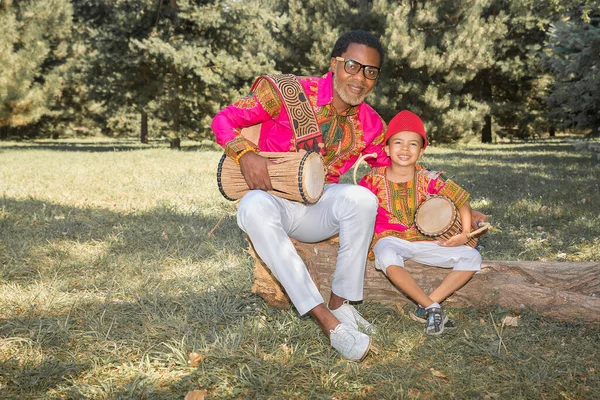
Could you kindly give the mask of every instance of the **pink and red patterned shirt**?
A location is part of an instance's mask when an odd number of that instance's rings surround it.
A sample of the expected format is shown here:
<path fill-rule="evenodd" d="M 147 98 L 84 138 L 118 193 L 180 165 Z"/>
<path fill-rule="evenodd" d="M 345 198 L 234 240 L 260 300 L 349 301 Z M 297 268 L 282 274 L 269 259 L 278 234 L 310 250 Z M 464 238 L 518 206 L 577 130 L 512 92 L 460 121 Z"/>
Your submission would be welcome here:
<path fill-rule="evenodd" d="M 325 165 L 327 169 L 326 183 L 338 183 L 341 175 L 348 171 L 362 154 L 376 153 L 378 157 L 367 159 L 372 168 L 389 165 L 390 161 L 383 149 L 384 145 L 385 124 L 377 112 L 364 102 L 351 108 L 343 115 L 338 113 L 332 104 L 333 97 L 332 72 L 322 77 L 298 77 L 312 107 L 323 135 Z M 263 80 L 252 93 L 221 110 L 214 118 L 211 125 L 218 144 L 224 147 L 227 155 L 237 162 L 244 153 L 250 150 L 257 150 L 269 152 L 282 152 L 295 151 L 293 134 L 288 116 L 276 91 L 267 80 Z M 262 123 L 258 145 L 241 136 L 240 129 Z"/>
<path fill-rule="evenodd" d="M 446 181 L 441 178 L 441 172 L 431 171 L 419 165 L 416 165 L 416 172 L 414 181 L 399 183 L 389 181 L 386 177 L 386 167 L 375 168 L 362 178 L 359 185 L 364 186 L 377 196 L 379 205 L 376 218 L 374 238 L 372 246 L 380 239 L 387 236 L 394 236 L 409 241 L 431 241 L 435 239 L 422 235 L 417 229 L 414 222 L 415 214 L 418 206 L 426 200 L 429 195 L 442 195 L 448 197 L 459 209 L 467 202 L 470 194 L 450 179 Z"/>

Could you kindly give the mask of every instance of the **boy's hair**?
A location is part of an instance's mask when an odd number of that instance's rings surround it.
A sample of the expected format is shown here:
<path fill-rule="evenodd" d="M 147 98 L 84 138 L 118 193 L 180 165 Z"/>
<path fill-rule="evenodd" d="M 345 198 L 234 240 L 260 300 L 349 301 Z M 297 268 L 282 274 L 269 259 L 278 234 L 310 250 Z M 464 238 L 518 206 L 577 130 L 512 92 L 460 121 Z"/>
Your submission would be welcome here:
<path fill-rule="evenodd" d="M 423 139 L 423 150 L 427 147 L 428 142 L 424 125 L 420 117 L 408 110 L 403 110 L 391 119 L 387 127 L 384 141 L 387 145 L 389 138 L 399 132 L 406 131 L 414 132 L 420 135 Z"/>
<path fill-rule="evenodd" d="M 383 64 L 384 58 L 384 52 L 380 39 L 368 32 L 360 30 L 348 32 L 340 36 L 336 42 L 332 51 L 331 56 L 333 58 L 340 56 L 348 49 L 349 45 L 354 43 L 368 46 L 378 51 L 380 58 L 380 68 Z"/>

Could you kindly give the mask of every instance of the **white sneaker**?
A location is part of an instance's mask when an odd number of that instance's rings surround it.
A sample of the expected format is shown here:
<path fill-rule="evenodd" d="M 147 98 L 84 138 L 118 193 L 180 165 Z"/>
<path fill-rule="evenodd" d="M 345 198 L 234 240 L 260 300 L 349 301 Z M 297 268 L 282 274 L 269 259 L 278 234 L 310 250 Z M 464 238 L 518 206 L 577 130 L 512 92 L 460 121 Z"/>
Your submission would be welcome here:
<path fill-rule="evenodd" d="M 361 314 L 346 300 L 340 307 L 334 310 L 330 309 L 331 313 L 342 323 L 362 332 L 372 335 L 376 333 L 375 327 L 363 318 Z"/>
<path fill-rule="evenodd" d="M 371 343 L 371 337 L 352 328 L 342 323 L 335 328 L 336 329 L 330 331 L 330 337 L 331 345 L 345 358 L 350 360 L 359 362 L 363 360 L 368 353 Z"/>

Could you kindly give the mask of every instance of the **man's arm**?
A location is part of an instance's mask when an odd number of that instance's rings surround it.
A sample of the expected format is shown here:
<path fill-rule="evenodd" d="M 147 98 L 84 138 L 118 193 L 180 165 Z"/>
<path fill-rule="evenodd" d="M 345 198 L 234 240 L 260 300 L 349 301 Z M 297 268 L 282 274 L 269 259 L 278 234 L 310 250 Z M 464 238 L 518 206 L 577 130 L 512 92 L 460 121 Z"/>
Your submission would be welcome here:
<path fill-rule="evenodd" d="M 213 119 L 211 126 L 216 138 L 217 143 L 225 148 L 225 153 L 235 162 L 240 165 L 240 170 L 250 189 L 272 190 L 272 186 L 267 168 L 269 161 L 257 154 L 259 149 L 257 145 L 245 138 L 241 133 L 242 128 L 256 125 L 274 118 L 279 114 L 281 105 L 273 101 L 268 102 L 272 106 L 267 110 L 259 99 L 272 95 L 272 88 L 263 80 L 250 95 L 235 102 L 219 112 Z"/>

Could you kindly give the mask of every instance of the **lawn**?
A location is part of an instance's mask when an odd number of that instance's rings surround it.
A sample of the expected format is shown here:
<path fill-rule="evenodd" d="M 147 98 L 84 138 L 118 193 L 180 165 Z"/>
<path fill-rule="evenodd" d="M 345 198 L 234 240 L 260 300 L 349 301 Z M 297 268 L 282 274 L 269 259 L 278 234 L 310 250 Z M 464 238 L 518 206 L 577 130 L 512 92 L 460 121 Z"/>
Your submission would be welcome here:
<path fill-rule="evenodd" d="M 369 320 L 375 320 L 380 333 L 375 339 L 378 350 L 359 365 L 339 358 L 315 323 L 291 310 L 272 309 L 251 292 L 253 259 L 247 254 L 245 240 L 235 221 L 235 205 L 220 197 L 214 175 L 221 152 L 187 143 L 181 151 L 123 141 L 72 141 L 0 142 L 0 399 L 181 399 L 191 390 L 206 389 L 208 399 L 270 398 L 325 399 L 385 398 L 394 399 L 600 399 L 600 324 L 569 323 L 541 317 L 524 310 L 518 327 L 500 327 L 500 320 L 510 312 L 497 306 L 483 309 L 449 309 L 459 326 L 438 337 L 426 337 L 419 326 L 396 308 L 367 302 L 357 306 Z M 591 155 L 577 152 L 563 137 L 527 142 L 428 149 L 423 165 L 445 172 L 472 193 L 472 207 L 489 215 L 495 230 L 482 239 L 481 249 L 484 259 L 568 261 L 600 261 L 600 165 Z M 208 234 L 223 215 L 224 219 L 212 235 Z"/>

